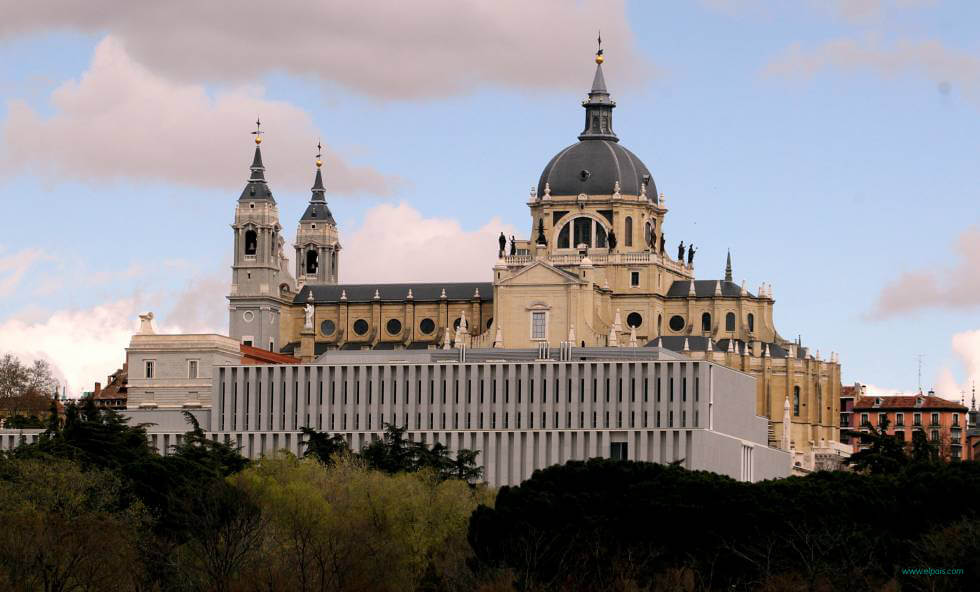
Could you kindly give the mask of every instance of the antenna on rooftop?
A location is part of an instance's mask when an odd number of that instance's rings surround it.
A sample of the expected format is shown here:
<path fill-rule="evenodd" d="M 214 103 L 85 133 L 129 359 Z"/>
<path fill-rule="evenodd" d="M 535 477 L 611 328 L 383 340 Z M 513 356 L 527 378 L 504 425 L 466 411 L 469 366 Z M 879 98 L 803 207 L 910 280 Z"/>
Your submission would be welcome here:
<path fill-rule="evenodd" d="M 918 393 L 922 395 L 922 361 L 923 355 L 919 353 L 918 358 Z"/>

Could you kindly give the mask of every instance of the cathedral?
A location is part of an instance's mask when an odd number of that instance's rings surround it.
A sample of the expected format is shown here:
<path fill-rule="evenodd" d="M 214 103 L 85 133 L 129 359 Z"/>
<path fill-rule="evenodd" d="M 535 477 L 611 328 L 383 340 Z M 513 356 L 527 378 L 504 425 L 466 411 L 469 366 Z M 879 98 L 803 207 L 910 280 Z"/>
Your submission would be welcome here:
<path fill-rule="evenodd" d="M 483 282 L 340 284 L 341 239 L 337 223 L 329 209 L 318 155 L 310 202 L 297 225 L 292 271 L 284 252 L 285 245 L 275 200 L 265 176 L 258 129 L 251 173 L 237 203 L 234 222 L 234 258 L 229 303 L 229 335 L 243 344 L 294 356 L 306 363 L 329 363 L 332 356 L 349 357 L 353 351 L 472 349 L 525 350 L 539 348 L 621 348 L 625 356 L 656 348 L 671 350 L 686 359 L 710 361 L 755 378 L 755 415 L 769 419 L 769 446 L 802 451 L 820 450 L 839 439 L 840 365 L 835 353 L 824 359 L 798 342 L 782 338 L 773 325 L 774 296 L 771 286 L 762 285 L 753 293 L 735 279 L 730 254 L 722 278 L 696 280 L 693 250 L 669 252 L 666 246 L 667 201 L 646 165 L 621 143 L 613 127 L 614 103 L 605 84 L 600 50 L 591 87 L 584 102 L 584 125 L 575 143 L 559 151 L 548 162 L 527 200 L 530 216 L 527 239 L 501 239 L 492 247 L 499 257 Z"/>

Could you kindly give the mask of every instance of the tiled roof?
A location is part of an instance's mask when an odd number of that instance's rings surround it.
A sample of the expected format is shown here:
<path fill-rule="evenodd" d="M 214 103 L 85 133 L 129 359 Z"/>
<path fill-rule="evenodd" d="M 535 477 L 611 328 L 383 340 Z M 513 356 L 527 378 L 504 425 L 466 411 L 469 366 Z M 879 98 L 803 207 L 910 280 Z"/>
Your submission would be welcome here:
<path fill-rule="evenodd" d="M 696 297 L 701 298 L 705 298 L 714 297 L 716 285 L 719 280 L 694 280 L 695 292 Z M 667 297 L 675 298 L 688 297 L 690 288 L 691 280 L 677 280 L 672 283 L 667 293 Z M 741 287 L 733 282 L 720 280 L 722 297 L 735 298 L 741 296 Z M 747 291 L 747 296 L 751 298 L 755 296 Z"/>
<path fill-rule="evenodd" d="M 478 289 L 481 301 L 493 301 L 493 284 L 488 282 L 448 282 L 442 283 L 359 284 L 319 285 L 305 285 L 293 299 L 293 304 L 305 304 L 309 293 L 312 289 L 315 304 L 319 304 L 340 302 L 341 295 L 346 293 L 346 301 L 352 303 L 373 302 L 376 290 L 381 302 L 402 302 L 406 300 L 408 292 L 411 288 L 413 300 L 429 302 L 441 300 L 442 291 L 445 290 L 447 300 L 457 301 L 464 300 L 472 300 Z"/>
<path fill-rule="evenodd" d="M 300 362 L 300 360 L 290 355 L 278 353 L 242 344 L 239 349 L 243 355 L 243 363 L 247 364 L 252 363 L 294 364 Z"/>
<path fill-rule="evenodd" d="M 866 396 L 858 397 L 854 405 L 854 410 L 873 410 L 877 409 L 894 410 L 916 410 L 921 409 L 944 410 L 967 412 L 967 407 L 941 397 L 926 395 L 913 395 L 911 396 L 890 396 L 872 397 Z M 916 401 L 921 399 L 921 404 L 916 405 Z M 881 403 L 875 404 L 879 398 Z"/>

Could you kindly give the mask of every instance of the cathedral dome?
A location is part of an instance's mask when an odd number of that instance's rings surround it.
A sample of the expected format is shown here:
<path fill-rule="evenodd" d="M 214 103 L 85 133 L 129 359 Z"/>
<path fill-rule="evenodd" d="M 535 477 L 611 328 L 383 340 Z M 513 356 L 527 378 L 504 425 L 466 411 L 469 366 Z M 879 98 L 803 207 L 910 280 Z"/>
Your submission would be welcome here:
<path fill-rule="evenodd" d="M 583 193 L 591 195 L 612 195 L 616 181 L 620 182 L 620 193 L 630 195 L 640 195 L 646 180 L 646 193 L 652 201 L 657 202 L 657 191 L 649 170 L 637 156 L 615 141 L 600 139 L 585 139 L 564 149 L 552 158 L 541 174 L 537 191 L 539 196 L 544 195 L 546 182 L 554 196 L 577 195 Z"/>
<path fill-rule="evenodd" d="M 553 157 L 543 171 L 537 187 L 537 196 L 544 196 L 546 189 L 554 196 L 601 195 L 611 195 L 618 181 L 620 194 L 639 195 L 645 191 L 649 199 L 655 203 L 659 200 L 656 188 L 649 170 L 638 157 L 620 144 L 612 126 L 612 112 L 616 105 L 611 99 L 605 83 L 602 67 L 602 50 L 596 56 L 597 67 L 591 89 L 582 105 L 585 109 L 585 125 L 578 142 L 566 148 Z"/>

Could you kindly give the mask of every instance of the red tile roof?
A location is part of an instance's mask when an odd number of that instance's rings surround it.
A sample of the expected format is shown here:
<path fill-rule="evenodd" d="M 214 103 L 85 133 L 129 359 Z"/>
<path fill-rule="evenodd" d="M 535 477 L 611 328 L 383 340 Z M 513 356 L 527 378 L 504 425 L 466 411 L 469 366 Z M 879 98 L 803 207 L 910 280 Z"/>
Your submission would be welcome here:
<path fill-rule="evenodd" d="M 906 410 L 927 409 L 959 411 L 964 413 L 968 411 L 967 407 L 946 399 L 937 396 L 923 395 L 914 395 L 910 396 L 892 396 L 870 397 L 866 396 L 858 397 L 854 406 L 854 410 L 876 409 L 899 410 Z M 918 399 L 923 400 L 920 405 L 915 404 Z M 875 404 L 878 398 L 882 401 L 880 405 Z"/>
<path fill-rule="evenodd" d="M 840 397 L 851 397 L 855 396 L 856 387 L 852 386 L 841 386 Z"/>
<path fill-rule="evenodd" d="M 242 356 L 242 363 L 247 365 L 264 364 L 300 364 L 301 360 L 292 356 L 241 344 L 240 349 Z"/>

